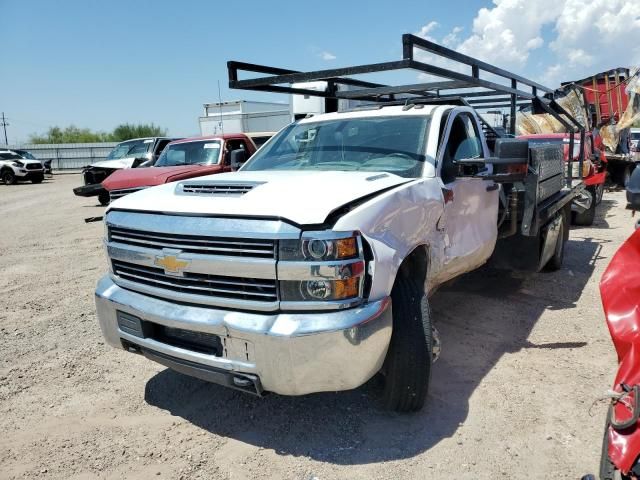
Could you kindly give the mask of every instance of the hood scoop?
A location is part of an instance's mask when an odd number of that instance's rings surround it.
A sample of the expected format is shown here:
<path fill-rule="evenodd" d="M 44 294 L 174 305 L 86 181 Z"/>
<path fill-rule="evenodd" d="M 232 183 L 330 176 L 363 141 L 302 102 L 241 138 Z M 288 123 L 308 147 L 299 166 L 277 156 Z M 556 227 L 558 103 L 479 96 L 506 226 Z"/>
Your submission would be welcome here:
<path fill-rule="evenodd" d="M 188 181 L 179 183 L 176 188 L 176 194 L 183 195 L 212 196 L 240 196 L 247 193 L 264 182 L 239 182 L 201 181 Z"/>

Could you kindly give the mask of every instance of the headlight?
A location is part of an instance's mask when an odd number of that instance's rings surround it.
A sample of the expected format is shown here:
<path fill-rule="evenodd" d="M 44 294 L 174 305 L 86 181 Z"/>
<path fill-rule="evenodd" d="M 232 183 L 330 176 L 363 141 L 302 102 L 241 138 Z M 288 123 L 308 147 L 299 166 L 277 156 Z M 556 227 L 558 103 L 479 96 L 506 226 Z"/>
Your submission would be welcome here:
<path fill-rule="evenodd" d="M 362 296 L 365 267 L 361 236 L 356 232 L 333 232 L 304 232 L 300 239 L 279 241 L 278 277 L 280 281 L 280 294 L 283 308 L 342 308 L 355 305 L 362 300 Z"/>
<path fill-rule="evenodd" d="M 21 168 L 22 167 L 24 167 L 24 164 L 22 162 L 18 161 L 14 161 L 12 164 L 13 166 Z"/>

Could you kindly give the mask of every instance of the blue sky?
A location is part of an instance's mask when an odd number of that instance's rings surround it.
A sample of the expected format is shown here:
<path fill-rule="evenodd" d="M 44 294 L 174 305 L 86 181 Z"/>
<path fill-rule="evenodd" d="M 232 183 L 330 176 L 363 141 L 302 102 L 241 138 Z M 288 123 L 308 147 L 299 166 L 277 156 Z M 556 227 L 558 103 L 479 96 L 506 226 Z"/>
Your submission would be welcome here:
<path fill-rule="evenodd" d="M 9 117 L 9 143 L 25 141 L 30 133 L 43 132 L 51 125 L 71 125 L 106 131 L 123 122 L 153 122 L 168 129 L 171 135 L 196 135 L 203 103 L 218 100 L 217 83 L 220 79 L 223 101 L 244 98 L 289 101 L 285 96 L 267 96 L 255 92 L 231 91 L 227 88 L 226 61 L 232 59 L 298 69 L 316 69 L 401 58 L 400 35 L 406 32 L 416 33 L 434 21 L 426 36 L 450 43 L 452 47 L 537 78 L 555 80 L 552 68 L 565 54 L 582 61 L 575 48 L 568 53 L 548 47 L 568 7 L 546 17 L 535 12 L 529 1 L 456 1 L 436 2 L 414 1 L 384 2 L 380 1 L 354 2 L 327 0 L 309 3 L 266 1 L 224 2 L 202 1 L 68 1 L 0 0 L 3 37 L 0 94 L 0 109 Z M 504 56 L 503 42 L 513 46 L 514 55 Z M 571 4 L 572 0 L 556 0 L 553 5 Z M 522 10 L 536 16 L 524 19 Z M 633 21 L 631 34 L 638 38 Z M 635 3 L 640 0 L 628 0 L 619 4 Z M 528 21 L 526 29 L 518 24 Z M 595 68 L 593 62 L 584 68 Z"/>

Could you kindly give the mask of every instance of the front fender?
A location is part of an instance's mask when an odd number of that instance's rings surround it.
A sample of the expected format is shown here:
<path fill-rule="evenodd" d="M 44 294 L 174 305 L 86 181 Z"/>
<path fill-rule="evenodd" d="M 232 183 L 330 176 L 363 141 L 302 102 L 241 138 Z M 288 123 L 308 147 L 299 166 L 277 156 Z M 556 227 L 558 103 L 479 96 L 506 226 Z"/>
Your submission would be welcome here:
<path fill-rule="evenodd" d="M 637 231 L 620 247 L 604 273 L 600 283 L 600 290 L 607 323 L 618 357 L 619 367 L 613 388 L 620 393 L 622 383 L 632 386 L 640 384 L 640 268 L 640 230 Z M 609 427 L 609 458 L 626 475 L 633 466 L 640 453 L 640 426 L 637 424 L 621 433 Z M 626 407 L 619 402 L 614 407 L 617 418 L 624 418 L 628 413 Z"/>
<path fill-rule="evenodd" d="M 374 301 L 390 295 L 397 272 L 404 259 L 417 247 L 423 245 L 429 246 L 430 252 L 437 251 L 443 242 L 436 228 L 437 223 L 443 213 L 443 203 L 440 185 L 436 178 L 423 178 L 400 186 L 373 198 L 343 216 L 336 222 L 334 229 L 339 231 L 352 230 L 359 230 L 370 245 L 373 252 L 373 260 L 370 264 L 372 283 L 369 298 Z M 430 275 L 434 265 L 430 265 Z"/>

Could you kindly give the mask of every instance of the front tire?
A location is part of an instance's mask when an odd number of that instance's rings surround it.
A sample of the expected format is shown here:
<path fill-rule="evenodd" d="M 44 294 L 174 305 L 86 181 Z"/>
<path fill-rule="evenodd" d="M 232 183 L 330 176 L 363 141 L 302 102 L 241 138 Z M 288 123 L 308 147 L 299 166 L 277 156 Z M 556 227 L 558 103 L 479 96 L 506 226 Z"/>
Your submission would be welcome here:
<path fill-rule="evenodd" d="M 628 479 L 628 476 L 623 476 L 621 472 L 611 461 L 608 454 L 609 444 L 609 439 L 608 435 L 610 423 L 611 407 L 609 407 L 607 414 L 604 431 L 604 435 L 602 444 L 602 448 L 600 466 L 600 474 L 599 478 L 602 480 L 619 480 Z"/>
<path fill-rule="evenodd" d="M 424 285 L 400 270 L 392 291 L 393 330 L 389 348 L 383 369 L 385 378 L 384 395 L 385 408 L 399 412 L 419 411 L 424 405 L 430 380 L 433 346 L 432 326 L 427 296 L 424 290 Z"/>
<path fill-rule="evenodd" d="M 105 206 L 109 205 L 110 201 L 110 197 L 109 192 L 103 191 L 98 195 L 98 199 L 99 203 L 103 206 Z"/>
<path fill-rule="evenodd" d="M 5 185 L 13 185 L 17 183 L 17 179 L 13 171 L 8 169 L 1 173 L 2 180 Z"/>

